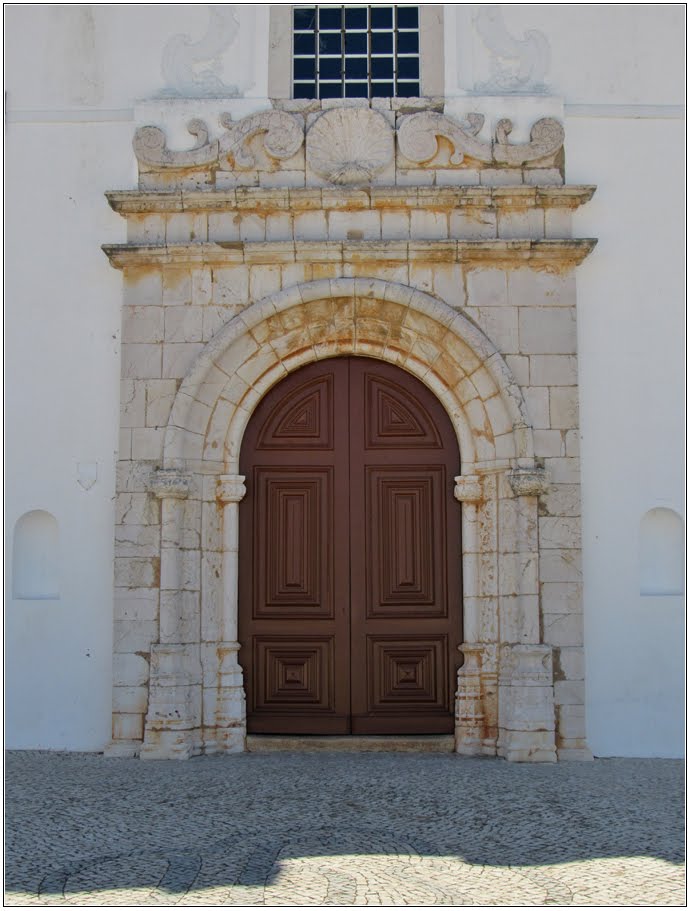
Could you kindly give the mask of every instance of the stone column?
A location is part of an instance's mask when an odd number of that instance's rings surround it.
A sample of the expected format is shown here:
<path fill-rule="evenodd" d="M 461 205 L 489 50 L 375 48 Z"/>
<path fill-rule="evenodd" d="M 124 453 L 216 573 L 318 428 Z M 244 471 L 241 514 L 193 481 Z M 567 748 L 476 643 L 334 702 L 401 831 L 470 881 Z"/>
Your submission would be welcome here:
<path fill-rule="evenodd" d="M 159 469 L 154 474 L 149 488 L 161 501 L 161 523 L 162 533 L 159 620 L 159 643 L 152 645 L 148 708 L 141 759 L 187 759 L 199 750 L 201 712 L 201 671 L 198 618 L 189 615 L 194 611 L 182 592 L 181 542 L 185 500 L 189 494 L 190 478 L 176 469 Z"/>
<path fill-rule="evenodd" d="M 462 504 L 463 542 L 464 641 L 459 647 L 465 661 L 458 671 L 455 699 L 455 751 L 470 756 L 496 755 L 496 645 L 484 640 L 491 634 L 494 625 L 489 614 L 496 613 L 496 599 L 479 597 L 483 591 L 480 581 L 482 570 L 482 559 L 479 528 L 481 523 L 480 506 L 485 499 L 482 477 L 476 473 L 455 477 L 454 497 Z"/>
<path fill-rule="evenodd" d="M 217 487 L 217 498 L 223 505 L 222 525 L 223 529 L 222 596 L 219 605 L 219 633 L 218 654 L 219 658 L 216 719 L 216 747 L 221 752 L 237 752 L 245 750 L 246 722 L 246 707 L 242 669 L 238 660 L 238 570 L 239 548 L 239 503 L 246 494 L 243 475 L 221 475 Z"/>

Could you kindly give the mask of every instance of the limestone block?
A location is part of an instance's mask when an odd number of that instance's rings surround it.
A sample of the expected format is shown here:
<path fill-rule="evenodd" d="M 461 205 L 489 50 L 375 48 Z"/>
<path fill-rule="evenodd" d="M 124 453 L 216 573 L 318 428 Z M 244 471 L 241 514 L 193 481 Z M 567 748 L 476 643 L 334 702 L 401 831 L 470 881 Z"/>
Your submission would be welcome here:
<path fill-rule="evenodd" d="M 517 384 L 521 386 L 526 386 L 530 384 L 529 373 L 529 365 L 530 361 L 529 357 L 521 355 L 515 355 L 507 354 L 505 358 L 507 365 L 511 371 Z"/>
<path fill-rule="evenodd" d="M 480 171 L 480 181 L 481 185 L 490 186 L 517 186 L 523 183 L 523 179 L 521 169 L 513 168 L 498 169 L 492 168 L 485 168 Z"/>
<path fill-rule="evenodd" d="M 293 218 L 293 235 L 296 240 L 313 240 L 317 241 L 326 239 L 328 233 L 326 215 L 323 211 L 306 211 L 308 212 L 296 213 Z"/>
<path fill-rule="evenodd" d="M 554 549 L 542 552 L 540 560 L 540 582 L 581 582 L 581 551 L 568 549 Z"/>
<path fill-rule="evenodd" d="M 523 497 L 514 497 L 507 499 L 501 499 L 498 503 L 498 525 L 499 529 L 498 544 L 498 552 L 503 553 L 509 553 L 537 551 L 538 541 L 538 518 L 534 502 Z"/>
<path fill-rule="evenodd" d="M 209 241 L 216 242 L 236 242 L 240 241 L 239 216 L 231 210 L 227 212 L 211 213 L 208 214 L 208 229 Z"/>
<path fill-rule="evenodd" d="M 519 343 L 518 320 L 518 308 L 508 306 L 502 307 L 491 306 L 489 307 L 467 308 L 467 313 L 482 329 L 502 354 L 516 354 L 520 352 Z"/>
<path fill-rule="evenodd" d="M 381 209 L 381 233 L 382 239 L 387 240 L 405 239 L 409 238 L 411 234 L 410 221 L 410 212 L 406 209 Z"/>
<path fill-rule="evenodd" d="M 168 266 L 162 273 L 162 300 L 164 305 L 170 305 L 183 306 L 191 303 L 192 297 L 191 275 L 189 269 L 175 268 Z"/>
<path fill-rule="evenodd" d="M 555 743 L 554 732 L 535 731 L 527 732 L 516 732 L 499 729 L 497 755 L 504 757 L 507 761 L 518 762 L 555 762 L 557 758 Z"/>
<path fill-rule="evenodd" d="M 528 643 L 535 642 L 539 637 L 539 599 L 537 595 L 499 595 L 499 619 L 500 641 L 508 643 Z"/>
<path fill-rule="evenodd" d="M 147 561 L 152 564 L 152 570 L 155 576 L 156 582 L 155 586 L 151 586 L 136 588 L 132 586 L 124 587 L 115 587 L 114 592 L 114 618 L 119 621 L 137 623 L 150 621 L 154 622 L 158 616 L 158 569 L 159 559 Z"/>
<path fill-rule="evenodd" d="M 250 267 L 249 295 L 251 300 L 257 301 L 269 295 L 279 291 L 281 287 L 281 266 L 261 265 Z"/>
<path fill-rule="evenodd" d="M 530 360 L 530 384 L 534 386 L 576 386 L 578 381 L 577 372 L 577 360 L 576 356 L 554 355 L 531 355 Z"/>
<path fill-rule="evenodd" d="M 193 643 L 198 641 L 200 626 L 199 601 L 199 592 L 189 591 L 180 592 L 176 591 L 162 591 L 160 595 L 160 643 Z"/>
<path fill-rule="evenodd" d="M 451 212 L 449 218 L 449 237 L 467 240 L 488 239 L 493 239 L 497 237 L 497 220 L 495 211 L 488 209 L 474 209 L 468 210 L 456 209 Z"/>
<path fill-rule="evenodd" d="M 562 647 L 554 650 L 555 670 L 555 677 L 568 680 L 584 680 L 585 674 L 585 669 L 584 654 L 582 649 L 577 647 Z"/>
<path fill-rule="evenodd" d="M 535 429 L 533 436 L 536 457 L 561 457 L 565 455 L 565 443 L 562 430 L 551 430 Z"/>
<path fill-rule="evenodd" d="M 162 377 L 165 379 L 170 378 L 181 379 L 186 375 L 197 356 L 205 346 L 201 343 L 187 343 L 169 344 L 167 343 L 163 345 L 162 367 Z"/>
<path fill-rule="evenodd" d="M 497 235 L 500 238 L 514 239 L 521 238 L 541 239 L 544 235 L 544 218 L 542 209 L 512 208 L 498 210 Z"/>
<path fill-rule="evenodd" d="M 580 460 L 576 457 L 565 457 L 563 458 L 549 458 L 545 459 L 545 467 L 549 474 L 550 479 L 557 484 L 577 484 L 580 480 Z"/>
<path fill-rule="evenodd" d="M 162 346 L 158 344 L 122 344 L 121 373 L 123 379 L 139 379 L 160 378 L 162 367 Z"/>
<path fill-rule="evenodd" d="M 162 548 L 161 555 L 161 590 L 200 591 L 200 552 L 196 550 L 186 550 L 175 548 Z"/>
<path fill-rule="evenodd" d="M 123 302 L 124 306 L 159 305 L 162 300 L 162 276 L 159 270 L 141 268 L 143 269 L 129 269 L 124 273 L 123 286 Z"/>
<path fill-rule="evenodd" d="M 145 398 L 145 385 L 142 381 L 128 380 L 122 380 L 120 384 L 120 427 L 140 427 L 144 425 Z"/>
<path fill-rule="evenodd" d="M 196 306 L 205 306 L 211 301 L 212 287 L 212 277 L 210 268 L 191 269 L 192 304 Z"/>
<path fill-rule="evenodd" d="M 201 342 L 203 337 L 202 325 L 204 308 L 195 306 L 172 306 L 165 309 L 165 341 L 169 343 L 194 342 Z"/>
<path fill-rule="evenodd" d="M 201 532 L 202 548 L 205 553 L 221 551 L 223 546 L 222 541 L 222 509 L 215 499 L 212 502 L 202 502 L 201 527 Z"/>
<path fill-rule="evenodd" d="M 119 686 L 115 685 L 113 689 L 113 711 L 116 713 L 139 714 L 145 714 L 148 706 L 148 686 Z"/>
<path fill-rule="evenodd" d="M 567 239 L 572 237 L 572 213 L 571 209 L 563 207 L 555 208 L 550 207 L 544 210 L 545 230 L 545 237 L 548 239 Z"/>
<path fill-rule="evenodd" d="M 420 210 L 412 210 L 410 214 L 410 234 L 412 239 L 432 240 L 449 238 L 449 218 L 446 212 Z"/>
<path fill-rule="evenodd" d="M 464 636 L 469 642 L 497 642 L 499 635 L 499 608 L 497 596 L 485 597 L 473 597 L 469 596 L 463 598 Z"/>
<path fill-rule="evenodd" d="M 553 307 L 543 308 L 523 306 L 519 313 L 520 352 L 526 354 L 574 354 L 576 350 L 576 329 L 575 312 L 570 309 Z M 516 303 L 516 298 L 510 294 L 511 303 Z"/>
<path fill-rule="evenodd" d="M 176 380 L 148 380 L 145 385 L 146 411 L 145 422 L 147 427 L 166 427 L 178 385 Z"/>
<path fill-rule="evenodd" d="M 549 399 L 549 390 L 545 387 L 532 387 L 523 390 L 525 403 L 532 427 L 536 429 L 545 429 L 550 428 Z"/>
<path fill-rule="evenodd" d="M 564 182 L 563 176 L 558 168 L 533 168 L 527 167 L 523 169 L 523 179 L 525 184 L 539 186 L 561 186 Z"/>
<path fill-rule="evenodd" d="M 206 342 L 212 339 L 221 328 L 238 313 L 239 307 L 220 307 L 210 306 L 203 309 L 202 326 L 202 341 Z"/>
<path fill-rule="evenodd" d="M 539 506 L 541 515 L 577 516 L 581 515 L 580 494 L 580 484 L 552 484 L 547 492 L 540 497 Z"/>
<path fill-rule="evenodd" d="M 333 240 L 377 240 L 381 238 L 381 214 L 377 209 L 367 211 L 329 211 L 328 216 L 328 239 Z"/>
<path fill-rule="evenodd" d="M 582 612 L 582 584 L 578 582 L 542 582 L 541 587 L 541 605 L 543 613 L 564 614 L 576 614 Z"/>
<path fill-rule="evenodd" d="M 503 595 L 533 594 L 537 595 L 539 591 L 538 576 L 538 560 L 537 553 L 523 552 L 525 553 L 504 553 L 499 558 L 498 565 L 499 593 Z"/>
<path fill-rule="evenodd" d="M 553 428 L 566 430 L 578 427 L 578 389 L 574 387 L 564 387 L 556 386 L 550 388 L 550 421 Z"/>
<path fill-rule="evenodd" d="M 127 218 L 127 239 L 128 243 L 139 244 L 159 244 L 165 242 L 165 219 L 162 215 L 151 214 L 147 215 L 132 215 Z"/>
<path fill-rule="evenodd" d="M 115 524 L 120 525 L 146 525 L 159 524 L 159 510 L 157 500 L 145 493 L 122 492 L 115 495 Z"/>
<path fill-rule="evenodd" d="M 283 212 L 268 214 L 266 217 L 266 242 L 283 241 L 289 241 L 293 239 L 293 217 L 291 213 Z"/>
<path fill-rule="evenodd" d="M 431 185 L 434 183 L 435 172 L 431 169 L 421 169 L 419 168 L 409 169 L 397 167 L 395 175 L 396 185 L 406 186 Z"/>
<path fill-rule="evenodd" d="M 137 428 L 132 431 L 132 458 L 144 460 L 158 460 L 162 457 L 165 428 L 159 427 L 155 428 Z"/>
<path fill-rule="evenodd" d="M 201 589 L 202 593 L 201 606 L 201 641 L 206 642 L 217 642 L 221 636 L 218 624 L 219 609 L 222 604 L 223 595 L 222 574 L 222 554 L 218 552 L 205 552 L 201 561 Z"/>
<path fill-rule="evenodd" d="M 175 213 L 166 219 L 166 244 L 180 243 L 205 242 L 208 238 L 207 213 Z"/>
<path fill-rule="evenodd" d="M 557 718 L 557 728 L 560 739 L 580 739 L 585 738 L 586 733 L 585 728 L 585 710 L 583 705 L 558 705 L 556 710 Z"/>
<path fill-rule="evenodd" d="M 466 304 L 462 267 L 457 264 L 438 264 L 433 273 L 433 286 L 434 294 L 446 302 L 450 306 L 459 310 Z"/>
<path fill-rule="evenodd" d="M 510 270 L 508 274 L 508 292 L 511 303 L 516 306 L 523 307 L 576 307 L 576 279 L 573 271 L 566 274 L 538 271 L 526 268 Z M 573 353 L 569 351 L 556 353 Z"/>
<path fill-rule="evenodd" d="M 581 548 L 581 528 L 580 517 L 540 517 L 539 522 L 539 529 L 540 547 L 549 549 L 556 548 Z"/>
<path fill-rule="evenodd" d="M 468 272 L 466 277 L 468 300 L 468 306 L 475 307 L 508 306 L 507 274 L 503 271 L 498 269 L 476 269 Z"/>
<path fill-rule="evenodd" d="M 302 263 L 296 263 L 292 264 L 285 264 L 281 266 L 281 289 L 286 289 L 310 280 L 312 276 L 311 268 L 308 264 Z"/>
<path fill-rule="evenodd" d="M 555 704 L 561 705 L 583 706 L 585 701 L 585 685 L 583 680 L 556 680 L 554 684 Z"/>
<path fill-rule="evenodd" d="M 493 432 L 497 435 L 508 433 L 513 430 L 511 416 L 508 412 L 502 396 L 498 393 L 484 401 L 484 403 L 491 425 Z M 472 376 L 476 376 L 477 373 Z"/>
<path fill-rule="evenodd" d="M 583 620 L 580 614 L 561 615 L 555 614 L 546 614 L 543 618 L 543 641 L 548 644 L 556 646 L 583 646 Z"/>
<path fill-rule="evenodd" d="M 218 268 L 213 271 L 213 303 L 218 306 L 227 307 L 245 306 L 249 300 L 249 267 L 241 265 L 237 265 L 230 268 Z"/>
<path fill-rule="evenodd" d="M 114 686 L 138 687 L 148 684 L 150 670 L 147 658 L 139 654 L 115 654 L 113 657 L 113 682 Z"/>
<path fill-rule="evenodd" d="M 265 241 L 266 237 L 266 222 L 263 216 L 256 214 L 247 214 L 241 216 L 240 223 L 240 240 L 247 242 Z"/>
<path fill-rule="evenodd" d="M 232 172 L 219 170 L 216 174 L 216 190 L 233 189 L 237 187 L 248 187 L 259 186 L 259 172 L 255 170 L 240 171 Z"/>
<path fill-rule="evenodd" d="M 145 653 L 150 651 L 152 643 L 158 640 L 159 632 L 159 625 L 157 620 L 140 620 L 134 625 L 131 620 L 120 620 L 116 618 L 113 625 L 114 647 L 114 653 Z"/>
<path fill-rule="evenodd" d="M 118 440 L 118 448 L 117 453 L 118 459 L 131 459 L 131 430 L 125 429 L 120 429 Z"/>
<path fill-rule="evenodd" d="M 522 732 L 526 735 L 532 733 L 537 734 L 551 732 L 553 739 L 554 725 L 553 695 L 551 686 L 528 686 L 516 685 L 506 686 L 499 684 L 499 727 L 507 732 Z"/>
<path fill-rule="evenodd" d="M 112 736 L 114 740 L 132 740 L 139 741 L 143 738 L 144 724 L 144 716 L 141 714 L 132 714 L 114 713 L 112 717 Z"/>
<path fill-rule="evenodd" d="M 565 436 L 565 453 L 567 457 L 579 458 L 580 452 L 580 435 L 578 430 L 575 429 L 566 431 Z"/>
<path fill-rule="evenodd" d="M 303 170 L 285 168 L 274 172 L 266 171 L 259 173 L 259 185 L 263 187 L 305 187 L 305 171 Z"/>
<path fill-rule="evenodd" d="M 122 338 L 124 343 L 154 343 L 163 341 L 164 329 L 163 308 L 155 305 L 146 305 L 142 306 L 124 306 L 122 312 Z"/>
<path fill-rule="evenodd" d="M 434 276 L 434 270 L 425 264 L 420 264 L 414 262 L 410 264 L 408 271 L 409 275 L 409 282 L 411 286 L 422 291 L 429 292 L 433 292 Z"/>
<path fill-rule="evenodd" d="M 480 174 L 479 170 L 468 168 L 453 168 L 449 169 L 437 168 L 435 171 L 435 184 L 438 186 L 458 185 L 473 186 L 480 184 Z"/>
<path fill-rule="evenodd" d="M 115 586 L 131 589 L 141 589 L 158 587 L 160 566 L 158 557 L 141 558 L 117 556 L 114 562 L 114 572 Z M 153 619 L 154 613 L 149 619 Z"/>
<path fill-rule="evenodd" d="M 115 525 L 115 557 L 154 557 L 158 555 L 160 548 L 160 527 L 156 525 Z"/>

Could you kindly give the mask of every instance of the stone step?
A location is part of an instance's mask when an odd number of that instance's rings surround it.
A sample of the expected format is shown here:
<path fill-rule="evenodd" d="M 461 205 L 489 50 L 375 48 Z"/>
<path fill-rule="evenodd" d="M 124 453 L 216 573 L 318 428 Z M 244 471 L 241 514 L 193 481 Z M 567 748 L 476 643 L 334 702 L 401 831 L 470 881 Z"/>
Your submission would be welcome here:
<path fill-rule="evenodd" d="M 276 751 L 307 752 L 319 751 L 342 752 L 422 752 L 427 753 L 454 752 L 454 735 L 374 736 L 303 736 L 281 735 L 248 735 L 246 739 L 246 748 L 248 752 L 272 752 Z"/>

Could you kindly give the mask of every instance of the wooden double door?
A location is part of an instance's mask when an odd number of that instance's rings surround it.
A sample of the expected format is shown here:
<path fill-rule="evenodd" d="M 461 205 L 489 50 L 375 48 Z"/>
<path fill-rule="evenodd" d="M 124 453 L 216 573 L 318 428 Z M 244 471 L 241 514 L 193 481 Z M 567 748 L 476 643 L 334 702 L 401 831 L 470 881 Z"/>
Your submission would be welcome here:
<path fill-rule="evenodd" d="M 240 470 L 246 477 L 247 494 L 240 506 L 239 634 L 248 705 L 249 733 L 340 734 L 387 734 L 444 733 L 453 731 L 454 694 L 461 636 L 461 586 L 460 507 L 453 497 L 454 476 L 459 466 L 458 448 L 450 420 L 432 393 L 411 375 L 391 365 L 368 358 L 346 357 L 318 362 L 296 371 L 266 394 L 249 423 L 242 446 Z"/>

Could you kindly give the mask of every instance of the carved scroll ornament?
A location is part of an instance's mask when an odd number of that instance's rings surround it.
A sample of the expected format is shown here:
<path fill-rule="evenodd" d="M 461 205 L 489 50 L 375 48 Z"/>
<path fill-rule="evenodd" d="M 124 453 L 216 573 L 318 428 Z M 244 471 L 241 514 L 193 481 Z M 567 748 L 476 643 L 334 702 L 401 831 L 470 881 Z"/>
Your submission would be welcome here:
<path fill-rule="evenodd" d="M 488 143 L 477 139 L 476 135 L 483 125 L 484 117 L 477 113 L 470 114 L 465 122 L 460 122 L 446 115 L 432 112 L 423 112 L 404 118 L 398 130 L 398 142 L 401 153 L 411 161 L 418 163 L 430 161 L 438 153 L 438 136 L 446 137 L 455 148 L 451 160 L 452 164 L 461 164 L 466 156 L 487 164 L 518 165 L 544 158 L 558 152 L 564 142 L 564 131 L 562 125 L 552 118 L 543 118 L 532 126 L 529 143 L 510 145 L 507 139 L 513 128 L 511 120 L 503 119 L 498 122 L 494 140 Z"/>
<path fill-rule="evenodd" d="M 280 160 L 291 158 L 300 148 L 304 139 L 303 121 L 287 113 L 278 110 L 255 114 L 234 122 L 229 114 L 221 115 L 220 121 L 225 130 L 219 139 L 210 141 L 207 126 L 200 120 L 191 120 L 187 127 L 188 131 L 197 138 L 196 144 L 190 150 L 176 151 L 167 148 L 164 132 L 156 126 L 145 126 L 137 130 L 133 142 L 134 153 L 139 163 L 149 169 L 186 169 L 217 165 L 222 167 L 224 163 L 228 162 L 239 168 L 252 168 L 256 162 L 249 149 L 249 142 L 257 135 L 264 133 L 264 149 L 270 157 Z"/>

